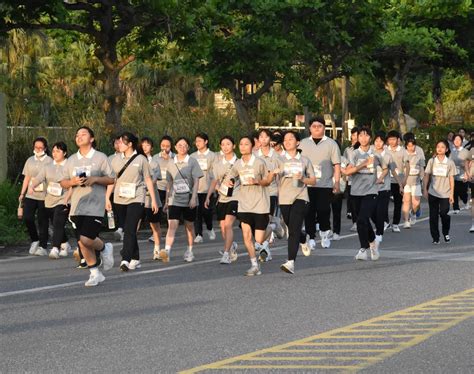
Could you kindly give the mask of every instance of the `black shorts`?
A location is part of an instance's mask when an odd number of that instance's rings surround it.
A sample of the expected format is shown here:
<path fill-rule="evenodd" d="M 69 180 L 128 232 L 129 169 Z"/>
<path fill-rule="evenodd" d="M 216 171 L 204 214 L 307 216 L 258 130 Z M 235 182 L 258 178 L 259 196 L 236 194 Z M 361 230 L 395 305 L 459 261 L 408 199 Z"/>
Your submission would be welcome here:
<path fill-rule="evenodd" d="M 216 209 L 217 220 L 220 221 L 224 220 L 227 215 L 237 216 L 238 202 L 236 201 L 229 201 L 231 202 L 223 203 L 218 202 Z"/>
<path fill-rule="evenodd" d="M 96 239 L 99 235 L 102 228 L 103 221 L 103 217 L 85 216 L 70 216 L 70 220 L 73 224 L 73 229 L 74 227 L 76 233 L 76 237 L 79 238 L 79 236 L 84 236 L 92 240 Z"/>
<path fill-rule="evenodd" d="M 169 206 L 168 209 L 168 219 L 171 220 L 179 220 L 182 218 L 181 217 L 186 221 L 190 222 L 194 222 L 196 217 L 196 208 L 192 209 L 188 207 L 173 206 Z"/>
<path fill-rule="evenodd" d="M 237 213 L 237 218 L 243 223 L 247 224 L 252 227 L 252 231 L 258 230 L 262 230 L 262 231 L 266 230 L 267 227 L 269 223 L 269 214 L 265 214 L 249 213 L 245 212 L 247 213 Z"/>
<path fill-rule="evenodd" d="M 275 216 L 277 205 L 278 207 L 278 196 L 270 196 L 270 215 Z"/>
<path fill-rule="evenodd" d="M 469 185 L 470 185 L 471 193 L 471 199 L 474 199 L 474 182 L 470 182 Z"/>
<path fill-rule="evenodd" d="M 161 221 L 161 216 L 162 208 L 160 208 L 158 212 L 155 215 L 153 212 L 151 208 L 145 208 L 144 211 L 144 218 L 150 223 L 157 223 Z"/>
<path fill-rule="evenodd" d="M 164 190 L 158 190 L 159 195 L 159 199 L 160 199 L 163 206 L 164 206 L 166 202 L 165 203 L 166 197 L 166 191 Z"/>

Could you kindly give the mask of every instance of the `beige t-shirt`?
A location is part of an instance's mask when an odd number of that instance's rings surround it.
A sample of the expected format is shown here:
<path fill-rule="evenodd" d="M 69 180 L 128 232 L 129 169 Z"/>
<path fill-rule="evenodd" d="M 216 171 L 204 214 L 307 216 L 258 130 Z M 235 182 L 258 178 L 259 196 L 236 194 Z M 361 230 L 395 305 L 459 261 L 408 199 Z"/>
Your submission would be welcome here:
<path fill-rule="evenodd" d="M 156 201 L 158 205 L 158 207 L 162 207 L 161 199 L 159 197 L 157 185 L 158 181 L 161 181 L 162 177 L 161 170 L 157 159 L 150 155 L 147 159 L 149 163 L 155 194 Z M 151 200 L 151 196 L 149 192 L 147 187 L 145 186 L 146 195 L 145 200 L 145 208 L 152 208 Z M 166 180 L 166 174 L 165 176 L 165 182 Z"/>
<path fill-rule="evenodd" d="M 174 157 L 173 153 L 170 153 L 170 158 L 166 159 L 161 156 L 161 152 L 153 156 L 153 160 L 158 163 L 160 169 L 161 177 L 156 183 L 158 188 L 158 190 L 165 191 L 166 191 L 167 185 L 167 170 L 169 166 L 173 161 L 173 157 Z"/>
<path fill-rule="evenodd" d="M 192 195 L 194 183 L 194 179 L 203 177 L 203 173 L 198 162 L 193 158 L 188 155 L 183 161 L 178 161 L 177 156 L 174 157 L 172 161 L 168 164 L 167 173 L 167 181 L 172 183 L 172 184 L 169 194 L 168 205 L 171 206 L 185 207 L 189 206 L 189 202 Z"/>
<path fill-rule="evenodd" d="M 147 159 L 142 155 L 138 155 L 128 166 L 121 176 L 116 179 L 114 190 L 114 203 L 124 205 L 128 205 L 132 203 L 139 203 L 144 204 L 146 193 L 145 179 L 152 176 L 151 175 L 150 167 Z M 129 157 L 125 157 L 124 154 L 117 155 L 112 161 L 112 169 L 115 175 L 118 176 L 118 174 L 123 167 L 136 152 L 136 151 Z"/>
<path fill-rule="evenodd" d="M 264 161 L 268 171 L 272 171 L 278 167 L 279 161 L 282 157 L 271 147 L 269 153 L 266 155 L 263 154 L 262 149 L 260 149 L 253 154 L 260 158 Z M 270 196 L 278 196 L 278 186 L 277 177 L 276 175 L 272 182 L 268 187 L 268 191 Z"/>
<path fill-rule="evenodd" d="M 24 166 L 22 173 L 24 176 L 28 176 L 31 178 L 35 178 L 45 167 L 53 162 L 52 158 L 46 155 L 39 158 L 38 159 L 35 155 L 28 158 Z M 46 185 L 47 184 L 43 183 L 38 186 L 34 190 L 33 194 L 30 194 L 27 189 L 26 198 L 36 200 L 45 200 L 46 194 Z"/>
<path fill-rule="evenodd" d="M 403 179 L 405 175 L 405 171 L 406 165 L 409 162 L 408 157 L 408 153 L 404 147 L 398 146 L 393 150 L 389 147 L 386 148 L 386 152 L 390 153 L 392 157 L 392 162 L 390 174 L 391 174 L 391 183 L 396 185 L 397 181 L 393 176 L 392 170 L 395 170 L 401 179 Z"/>
<path fill-rule="evenodd" d="M 114 178 L 115 176 L 107 157 L 104 153 L 91 149 L 87 155 L 83 156 L 78 152 L 68 158 L 67 162 L 64 166 L 62 180 L 70 179 L 85 172 L 87 177 L 93 176 L 100 177 L 107 177 Z M 94 184 L 91 186 L 76 186 L 72 187 L 71 205 L 70 216 L 84 216 L 103 217 L 105 212 L 105 202 L 106 186 L 98 184 Z"/>
<path fill-rule="evenodd" d="M 233 166 L 237 162 L 237 158 L 235 155 L 232 159 L 228 161 L 224 159 L 226 158 L 216 159 L 212 168 L 213 178 L 218 181 L 216 188 L 218 192 L 218 202 L 225 203 L 238 200 L 238 194 L 240 186 L 240 183 L 238 179 L 234 180 L 234 184 L 232 196 L 227 196 L 227 192 L 228 188 L 225 183 L 226 182 L 231 179 L 230 172 Z"/>
<path fill-rule="evenodd" d="M 211 181 L 213 176 L 212 169 L 214 163 L 216 159 L 216 154 L 208 149 L 203 153 L 197 151 L 191 154 L 190 156 L 195 159 L 198 163 L 203 173 L 203 177 L 199 179 L 198 193 L 203 193 L 207 194 L 208 190 L 209 190 Z"/>
<path fill-rule="evenodd" d="M 453 178 L 456 172 L 456 168 L 454 162 L 445 156 L 445 158 L 440 162 L 437 157 L 432 158 L 429 160 L 424 173 L 431 175 L 428 192 L 433 196 L 441 198 L 449 198 L 451 191 L 449 180 L 451 175 Z"/>
<path fill-rule="evenodd" d="M 317 145 L 311 136 L 310 137 L 303 139 L 300 143 L 299 149 L 302 151 L 302 155 L 306 157 L 311 161 L 317 181 L 315 186 L 310 188 L 333 188 L 334 165 L 341 164 L 341 153 L 338 144 L 332 139 L 324 135 Z"/>
<path fill-rule="evenodd" d="M 455 178 L 456 180 L 461 181 L 465 173 L 465 161 L 470 159 L 471 155 L 470 156 L 470 151 L 462 147 L 459 150 L 455 147 L 453 147 L 449 158 L 453 161 L 456 167 L 456 171 Z"/>
<path fill-rule="evenodd" d="M 263 160 L 253 155 L 252 155 L 248 163 L 244 163 L 242 159 L 237 160 L 230 172 L 230 178 L 239 179 L 240 185 L 240 189 L 238 195 L 238 213 L 246 213 L 269 214 L 270 210 L 270 199 L 267 186 L 265 187 L 258 185 L 248 185 L 248 179 L 253 178 L 259 180 L 266 178 L 268 173 L 267 168 Z"/>
<path fill-rule="evenodd" d="M 291 205 L 296 199 L 307 201 L 309 202 L 309 197 L 307 187 L 301 180 L 297 181 L 298 185 L 296 187 L 293 183 L 293 174 L 301 173 L 304 179 L 314 177 L 314 170 L 310 160 L 299 153 L 294 157 L 292 157 L 288 154 L 286 154 L 278 160 L 278 167 L 281 172 L 281 177 L 279 180 L 279 204 L 284 205 Z"/>
<path fill-rule="evenodd" d="M 421 184 L 422 176 L 422 172 L 425 166 L 425 161 L 420 154 L 416 150 L 416 152 L 412 154 L 408 153 L 408 158 L 410 166 L 409 176 L 408 176 L 406 184 L 409 186 L 415 186 Z"/>
<path fill-rule="evenodd" d="M 64 199 L 66 191 L 61 187 L 60 182 L 62 179 L 64 166 L 68 160 L 64 160 L 63 162 L 59 164 L 54 161 L 43 168 L 38 175 L 34 178 L 36 182 L 46 183 L 46 187 L 45 208 L 52 208 L 64 204 Z"/>

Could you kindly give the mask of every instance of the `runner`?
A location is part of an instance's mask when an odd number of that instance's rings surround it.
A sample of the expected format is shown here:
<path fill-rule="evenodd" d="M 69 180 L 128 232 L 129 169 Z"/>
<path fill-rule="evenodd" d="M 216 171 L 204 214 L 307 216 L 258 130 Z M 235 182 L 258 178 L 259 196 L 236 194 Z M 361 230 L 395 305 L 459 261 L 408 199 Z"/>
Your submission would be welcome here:
<path fill-rule="evenodd" d="M 454 194 L 453 213 L 458 214 L 461 209 L 466 209 L 468 206 L 468 181 L 467 177 L 468 165 L 466 161 L 468 161 L 470 157 L 470 153 L 463 145 L 463 138 L 459 133 L 453 136 L 453 146 L 451 150 L 450 158 L 454 163 L 456 167 Z M 460 208 L 459 199 L 464 203 L 464 206 Z"/>
<path fill-rule="evenodd" d="M 196 209 L 198 202 L 198 194 L 199 178 L 203 177 L 203 173 L 197 161 L 189 156 L 190 142 L 185 137 L 181 137 L 176 140 L 175 147 L 177 153 L 173 160 L 168 164 L 167 175 L 167 193 L 166 202 L 163 209 L 168 213 L 168 229 L 166 237 L 165 249 L 160 251 L 160 256 L 163 262 L 169 262 L 172 245 L 174 243 L 176 231 L 179 225 L 179 220 L 183 217 L 187 237 L 188 247 L 184 254 L 184 261 L 191 263 L 194 259 L 193 247 L 194 237 L 194 227 L 193 223 L 196 218 Z"/>
<path fill-rule="evenodd" d="M 352 184 L 351 193 L 353 197 L 358 216 L 357 225 L 357 230 L 361 247 L 355 257 L 356 260 L 368 260 L 368 255 L 369 249 L 371 258 L 374 262 L 379 259 L 379 242 L 375 240 L 375 234 L 369 219 L 373 217 L 377 204 L 377 198 L 378 190 L 376 170 L 381 164 L 378 156 L 375 155 L 370 146 L 371 134 L 370 129 L 362 127 L 359 132 L 358 139 L 360 146 L 353 154 L 348 166 L 343 172 L 347 175 L 352 175 Z"/>
<path fill-rule="evenodd" d="M 316 232 L 316 216 L 320 227 L 321 245 L 324 248 L 329 248 L 331 243 L 329 235 L 330 233 L 331 193 L 340 193 L 340 170 L 341 156 L 339 147 L 335 141 L 325 135 L 325 120 L 319 116 L 310 120 L 310 137 L 303 139 L 300 144 L 300 148 L 303 156 L 307 157 L 312 163 L 315 175 L 317 181 L 315 186 L 308 188 L 310 203 L 309 209 L 305 221 L 305 229 L 310 238 L 309 244 L 312 251 L 316 248 L 315 240 Z"/>
<path fill-rule="evenodd" d="M 119 205 L 117 206 L 113 203 L 114 199 L 113 193 L 110 199 L 112 202 L 114 215 L 116 222 L 117 229 L 114 233 L 114 237 L 119 241 L 123 241 L 124 234 L 123 230 L 125 219 L 125 215 L 124 206 Z M 113 160 L 115 156 L 120 155 L 120 147 L 121 139 L 120 135 L 116 135 L 113 139 L 114 154 L 108 156 L 109 163 L 112 164 L 112 160 Z"/>
<path fill-rule="evenodd" d="M 140 222 L 144 214 L 144 209 L 147 191 L 149 192 L 151 201 L 151 209 L 153 214 L 157 214 L 159 209 L 156 201 L 155 190 L 150 168 L 147 158 L 137 152 L 138 146 L 138 138 L 133 134 L 129 132 L 124 132 L 121 136 L 121 140 L 119 148 L 121 154 L 116 156 L 112 161 L 112 169 L 116 176 L 115 183 L 107 188 L 106 205 L 106 210 L 111 212 L 112 208 L 110 197 L 113 191 L 115 204 L 121 206 L 125 214 L 123 246 L 121 252 L 122 258 L 120 268 L 124 272 L 141 268 L 137 235 Z"/>
<path fill-rule="evenodd" d="M 356 224 L 357 220 L 357 216 L 354 210 L 352 198 L 350 193 L 351 189 L 351 178 L 349 175 L 347 178 L 346 198 L 347 196 L 347 213 L 346 215 L 348 219 L 351 219 L 353 224 L 350 231 L 355 232 L 358 230 Z M 355 150 L 359 147 L 358 140 L 358 134 L 359 130 L 358 127 L 353 127 L 351 130 L 351 146 L 346 147 L 344 151 L 343 156 L 347 163 L 349 159 L 350 160 Z"/>
<path fill-rule="evenodd" d="M 418 152 L 416 142 L 412 137 L 405 142 L 405 146 L 408 153 L 409 167 L 407 173 L 406 183 L 404 187 L 403 204 L 402 210 L 404 219 L 404 228 L 408 229 L 416 223 L 416 218 L 418 210 L 420 206 L 421 196 L 422 196 L 421 181 L 423 180 L 425 163 L 424 158 Z"/>
<path fill-rule="evenodd" d="M 448 158 L 449 152 L 449 143 L 445 140 L 441 140 L 436 143 L 436 155 L 429 160 L 425 170 L 425 174 L 423 182 L 424 192 L 424 196 L 428 199 L 430 214 L 430 230 L 434 245 L 440 243 L 440 235 L 438 221 L 441 216 L 442 228 L 442 232 L 445 242 L 448 243 L 452 240 L 449 235 L 450 225 L 449 207 L 454 201 L 454 177 L 456 173 L 456 167 L 453 161 Z"/>
<path fill-rule="evenodd" d="M 194 225 L 196 236 L 194 240 L 195 243 L 203 243 L 203 219 L 206 225 L 209 240 L 215 240 L 216 238 L 215 232 L 213 228 L 213 211 L 214 201 L 209 204 L 209 210 L 204 205 L 209 190 L 213 175 L 212 171 L 212 167 L 217 157 L 215 153 L 208 148 L 209 139 L 207 134 L 203 133 L 198 133 L 195 138 L 195 143 L 197 151 L 191 154 L 191 157 L 195 158 L 199 165 L 202 171 L 204 176 L 199 179 L 197 215 Z M 214 199 L 214 195 L 211 195 L 212 199 Z"/>
<path fill-rule="evenodd" d="M 33 151 L 34 155 L 28 158 L 24 166 L 22 173 L 24 176 L 19 201 L 23 208 L 23 216 L 23 220 L 26 226 L 30 237 L 31 243 L 29 251 L 30 255 L 44 256 L 48 255 L 47 250 L 49 220 L 45 206 L 46 188 L 45 183 L 40 183 L 32 192 L 29 188 L 32 182 L 32 178 L 34 178 L 47 166 L 52 163 L 52 159 L 48 154 L 48 149 L 47 140 L 42 137 L 38 137 L 33 142 Z M 35 221 L 36 212 L 38 217 L 39 235 Z"/>
<path fill-rule="evenodd" d="M 45 206 L 49 220 L 53 223 L 52 248 L 49 254 L 50 259 L 58 259 L 61 257 L 67 257 L 71 247 L 68 242 L 65 230 L 65 224 L 69 214 L 69 206 L 70 190 L 66 191 L 62 188 L 59 182 L 62 178 L 64 166 L 66 162 L 67 152 L 67 145 L 63 142 L 58 142 L 53 145 L 52 150 L 53 162 L 42 168 L 36 177 L 32 178 L 32 182 L 29 188 L 31 194 L 37 186 L 46 183 L 46 189 Z"/>
<path fill-rule="evenodd" d="M 474 139 L 471 134 L 470 148 L 469 171 L 470 188 L 471 192 L 471 228 L 470 228 L 469 232 L 473 233 L 474 231 Z"/>
<path fill-rule="evenodd" d="M 113 252 L 113 247 L 111 243 L 105 243 L 98 237 L 102 226 L 102 222 L 105 212 L 105 202 L 106 186 L 114 184 L 114 175 L 106 155 L 95 150 L 94 132 L 88 127 L 84 126 L 77 129 L 75 141 L 79 149 L 77 153 L 69 157 L 64 167 L 61 183 L 61 187 L 65 189 L 72 188 L 70 215 L 70 219 L 79 239 L 78 244 L 90 270 L 90 277 L 84 286 L 95 286 L 106 280 L 99 268 L 100 263 L 97 262 L 95 251 L 100 251 L 104 271 L 111 269 L 114 263 Z"/>
<path fill-rule="evenodd" d="M 295 267 L 294 265 L 299 247 L 301 242 L 304 255 L 309 255 L 310 250 L 306 242 L 306 236 L 302 231 L 303 223 L 309 207 L 309 198 L 307 185 L 314 185 L 316 181 L 313 168 L 310 160 L 300 154 L 297 150 L 300 140 L 300 136 L 295 132 L 288 131 L 283 135 L 283 140 L 286 153 L 278 162 L 278 168 L 281 174 L 279 181 L 279 191 L 280 207 L 284 221 L 288 228 L 288 259 L 280 268 L 287 273 L 294 274 Z"/>
<path fill-rule="evenodd" d="M 406 171 L 409 167 L 408 155 L 406 149 L 399 145 L 400 137 L 399 131 L 391 130 L 387 136 L 388 147 L 385 150 L 392 155 L 393 164 L 390 170 L 394 168 L 395 173 L 391 171 L 391 195 L 393 196 L 394 204 L 393 217 L 391 227 L 393 232 L 399 233 L 400 231 L 399 225 L 401 218 L 401 212 L 403 199 L 403 195 L 400 192 L 400 186 L 394 175 L 397 174 L 402 182 L 404 188 L 406 181 Z"/>
<path fill-rule="evenodd" d="M 228 178 L 230 171 L 237 160 L 237 158 L 234 152 L 235 146 L 232 136 L 223 136 L 220 141 L 220 147 L 223 155 L 221 159 L 215 161 L 212 167 L 213 178 L 205 202 L 205 207 L 208 208 L 212 201 L 211 197 L 216 189 L 218 191 L 217 214 L 217 219 L 220 223 L 221 233 L 224 240 L 224 249 L 221 253 L 222 257 L 220 261 L 221 264 L 229 264 L 237 259 L 237 244 L 234 240 L 233 225 L 236 219 L 238 206 L 238 202 L 237 198 L 240 186 L 238 182 L 234 183 L 234 187 L 230 188 L 224 183 Z"/>
<path fill-rule="evenodd" d="M 268 237 L 270 233 L 268 229 L 270 206 L 270 200 L 267 188 L 272 182 L 274 175 L 272 171 L 268 172 L 264 161 L 253 154 L 252 149 L 254 145 L 253 137 L 245 136 L 240 139 L 239 148 L 242 158 L 236 161 L 231 170 L 227 181 L 225 182 L 229 188 L 237 184 L 232 182 L 232 178 L 239 179 L 240 185 L 240 190 L 238 196 L 238 212 L 237 216 L 241 223 L 243 237 L 244 243 L 250 258 L 251 266 L 244 275 L 249 276 L 261 275 L 260 267 L 257 261 L 256 250 L 260 250 L 264 262 L 267 252 L 266 248 L 261 246 Z M 256 243 L 254 246 L 253 237 L 254 235 Z"/>

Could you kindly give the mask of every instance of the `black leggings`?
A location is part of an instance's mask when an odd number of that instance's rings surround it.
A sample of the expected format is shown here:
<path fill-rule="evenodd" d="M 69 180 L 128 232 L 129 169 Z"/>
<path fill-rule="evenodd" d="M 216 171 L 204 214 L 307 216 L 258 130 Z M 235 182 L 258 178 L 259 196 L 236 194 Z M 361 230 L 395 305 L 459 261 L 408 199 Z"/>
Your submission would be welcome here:
<path fill-rule="evenodd" d="M 341 216 L 343 201 L 343 194 L 332 194 L 331 199 L 332 218 L 333 224 L 332 228 L 334 233 L 339 234 L 340 234 L 341 230 Z"/>
<path fill-rule="evenodd" d="M 360 242 L 361 248 L 365 249 L 369 249 L 369 244 L 375 240 L 375 234 L 369 219 L 373 216 L 373 214 L 376 208 L 377 201 L 377 195 L 373 194 L 369 195 L 363 196 L 353 196 L 358 214 L 357 226 L 357 230 Z"/>
<path fill-rule="evenodd" d="M 462 200 L 464 204 L 466 204 L 468 200 L 468 183 L 462 181 L 456 180 L 455 179 L 454 193 L 454 197 L 453 210 L 459 210 L 459 199 L 461 199 Z"/>
<path fill-rule="evenodd" d="M 197 208 L 196 219 L 194 222 L 195 234 L 202 236 L 203 232 L 203 220 L 206 225 L 207 230 L 212 230 L 213 226 L 212 218 L 213 212 L 212 208 L 215 203 L 215 200 L 213 196 L 211 196 L 209 207 L 209 209 L 204 208 L 204 204 L 208 193 L 198 193 L 198 199 L 199 203 Z"/>
<path fill-rule="evenodd" d="M 321 188 L 312 187 L 308 189 L 309 198 L 310 202 L 308 211 L 305 218 L 305 228 L 307 233 L 311 239 L 314 239 L 316 235 L 316 230 L 315 226 L 316 222 L 316 215 L 318 224 L 319 223 L 321 231 L 325 231 L 330 230 L 331 226 L 330 225 L 331 202 L 332 188 Z"/>
<path fill-rule="evenodd" d="M 401 217 L 401 212 L 403 199 L 403 195 L 400 192 L 400 188 L 399 184 L 395 183 L 391 183 L 391 193 L 394 199 L 394 204 L 393 217 L 392 224 L 398 225 L 400 223 Z M 387 212 L 387 216 L 388 218 L 388 214 Z"/>
<path fill-rule="evenodd" d="M 53 227 L 52 247 L 60 248 L 61 243 L 67 242 L 67 238 L 65 230 L 65 224 L 68 217 L 69 211 L 66 206 L 62 204 L 51 208 L 46 208 L 49 219 L 52 221 Z"/>
<path fill-rule="evenodd" d="M 302 228 L 308 208 L 309 208 L 309 203 L 303 200 L 298 199 L 291 205 L 280 205 L 281 212 L 285 223 L 288 227 L 288 260 L 295 260 L 296 258 L 300 243 L 304 243 L 306 239 L 304 233 L 302 233 Z"/>
<path fill-rule="evenodd" d="M 376 229 L 376 235 L 383 235 L 384 231 L 384 226 L 386 218 L 388 215 L 388 211 L 390 199 L 390 193 L 389 189 L 384 191 L 379 191 L 377 196 L 376 203 L 376 208 L 372 217 L 372 221 L 375 223 Z"/>
<path fill-rule="evenodd" d="M 24 198 L 24 211 L 23 220 L 25 224 L 31 240 L 33 242 L 39 241 L 39 245 L 43 248 L 47 249 L 48 234 L 48 230 L 49 224 L 48 215 L 43 200 L 36 200 L 28 198 Z M 35 220 L 35 214 L 37 213 L 39 231 L 39 235 L 36 225 Z"/>
<path fill-rule="evenodd" d="M 347 203 L 346 210 L 347 208 L 347 213 L 351 213 L 351 218 L 353 223 L 356 223 L 357 221 L 357 214 L 356 210 L 354 206 L 354 200 L 352 196 L 351 195 L 351 185 L 348 184 L 346 190 L 347 199 Z"/>
<path fill-rule="evenodd" d="M 139 254 L 139 248 L 138 244 L 137 235 L 138 226 L 143 215 L 144 209 L 144 204 L 140 203 L 133 203 L 126 205 L 121 205 L 125 213 L 123 247 L 120 253 L 121 253 L 122 259 L 129 262 L 133 259 L 138 260 L 140 259 Z"/>
<path fill-rule="evenodd" d="M 449 199 L 436 197 L 430 194 L 428 196 L 429 209 L 430 225 L 430 232 L 433 240 L 438 242 L 440 237 L 439 226 L 439 217 L 441 217 L 442 227 L 442 231 L 443 235 L 449 235 L 450 227 L 450 216 L 448 215 L 449 209 Z"/>

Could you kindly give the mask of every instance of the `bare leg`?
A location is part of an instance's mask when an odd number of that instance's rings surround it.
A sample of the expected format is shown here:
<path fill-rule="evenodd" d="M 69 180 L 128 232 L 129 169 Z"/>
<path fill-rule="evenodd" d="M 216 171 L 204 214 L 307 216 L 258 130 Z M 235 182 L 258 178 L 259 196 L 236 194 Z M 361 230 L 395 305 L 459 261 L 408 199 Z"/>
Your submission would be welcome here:
<path fill-rule="evenodd" d="M 409 219 L 409 215 L 411 202 L 412 200 L 411 193 L 404 193 L 403 198 L 403 204 L 402 209 L 403 217 L 406 223 Z"/>
<path fill-rule="evenodd" d="M 242 222 L 241 225 L 244 243 L 250 258 L 251 259 L 256 259 L 255 249 L 252 236 L 252 231 L 251 226 L 247 224 Z"/>
<path fill-rule="evenodd" d="M 166 247 L 171 248 L 174 242 L 175 238 L 175 234 L 177 229 L 179 225 L 179 220 L 168 220 L 168 229 L 165 243 Z"/>
<path fill-rule="evenodd" d="M 193 245 L 195 235 L 194 234 L 194 222 L 184 221 L 187 236 L 188 246 L 190 247 L 194 246 Z"/>
<path fill-rule="evenodd" d="M 236 217 L 231 215 L 226 215 L 225 220 L 220 222 L 223 222 L 224 229 L 221 228 L 224 237 L 224 246 L 225 252 L 229 252 L 232 245 L 234 237 L 233 232 L 233 225 L 236 219 Z"/>

